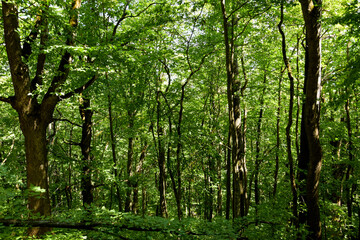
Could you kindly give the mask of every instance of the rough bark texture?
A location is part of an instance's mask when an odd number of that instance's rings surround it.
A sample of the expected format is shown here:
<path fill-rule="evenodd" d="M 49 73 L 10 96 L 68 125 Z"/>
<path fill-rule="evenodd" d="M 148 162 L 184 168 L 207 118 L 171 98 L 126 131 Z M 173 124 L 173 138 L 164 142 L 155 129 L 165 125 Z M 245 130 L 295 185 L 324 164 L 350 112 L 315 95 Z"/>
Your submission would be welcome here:
<path fill-rule="evenodd" d="M 306 97 L 304 107 L 304 119 L 303 119 L 306 136 L 306 140 L 308 145 L 309 155 L 306 182 L 306 195 L 307 217 L 307 223 L 310 232 L 307 238 L 310 239 L 321 239 L 321 227 L 319 203 L 319 182 L 322 160 L 322 151 L 320 143 L 319 134 L 320 108 L 321 78 L 321 24 L 320 20 L 321 16 L 321 7 L 322 1 L 304 0 L 299 0 L 302 7 L 303 16 L 305 21 L 306 35 L 306 46 L 307 56 L 305 61 L 308 62 L 305 74 L 306 76 L 306 83 L 305 87 L 306 93 Z"/>

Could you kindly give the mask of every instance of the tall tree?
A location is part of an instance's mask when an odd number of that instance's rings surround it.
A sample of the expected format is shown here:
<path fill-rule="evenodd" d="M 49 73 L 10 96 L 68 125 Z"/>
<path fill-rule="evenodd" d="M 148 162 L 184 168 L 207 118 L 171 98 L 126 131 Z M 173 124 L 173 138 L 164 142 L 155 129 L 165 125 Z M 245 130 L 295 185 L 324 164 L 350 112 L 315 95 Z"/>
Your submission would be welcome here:
<path fill-rule="evenodd" d="M 281 18 L 278 27 L 280 33 L 282 38 L 282 51 L 283 61 L 285 65 L 290 83 L 289 95 L 290 95 L 289 107 L 288 122 L 286 129 L 286 138 L 287 152 L 289 167 L 290 182 L 293 199 L 292 203 L 293 217 L 293 221 L 297 226 L 297 219 L 298 215 L 297 210 L 297 188 L 295 179 L 295 175 L 293 159 L 292 152 L 291 133 L 291 129 L 293 121 L 293 116 L 294 88 L 294 79 L 291 67 L 289 60 L 287 56 L 286 39 L 285 34 L 282 28 L 284 17 L 284 0 L 281 0 Z"/>
<path fill-rule="evenodd" d="M 38 194 L 30 194 L 28 198 L 28 208 L 34 214 L 38 213 L 42 216 L 48 216 L 51 212 L 49 196 L 46 130 L 48 125 L 53 119 L 53 113 L 56 106 L 61 100 L 68 98 L 77 93 L 81 92 L 92 84 L 96 78 L 94 75 L 85 85 L 80 87 L 65 94 L 58 94 L 58 92 L 67 78 L 70 70 L 69 65 L 72 59 L 72 54 L 65 50 L 58 65 L 57 74 L 53 77 L 45 94 L 42 99 L 38 95 L 34 93 L 43 83 L 46 55 L 38 52 L 38 59 L 34 69 L 36 69 L 35 77 L 31 79 L 30 69 L 28 60 L 32 52 L 32 45 L 40 33 L 41 38 L 40 45 L 44 47 L 46 43 L 47 29 L 46 13 L 47 9 L 46 1 L 41 1 L 42 8 L 37 17 L 34 30 L 30 34 L 25 40 L 23 46 L 21 46 L 21 41 L 18 12 L 18 7 L 14 2 L 2 1 L 2 11 L 5 41 L 7 56 L 10 68 L 12 84 L 15 95 L 8 97 L 0 97 L 1 101 L 9 103 L 17 111 L 22 132 L 25 138 L 27 181 L 27 187 L 32 193 L 36 189 L 42 189 L 39 198 Z M 69 47 L 74 44 L 74 36 L 73 32 L 78 24 L 77 12 L 81 4 L 80 0 L 73 0 L 70 12 L 69 32 L 65 33 L 67 37 L 66 43 Z M 40 235 L 49 230 L 48 228 L 30 228 L 28 235 Z"/>
<path fill-rule="evenodd" d="M 245 209 L 247 197 L 247 171 L 245 159 L 245 153 L 241 120 L 240 99 L 240 94 L 237 93 L 240 89 L 240 82 L 236 76 L 238 75 L 237 60 L 235 57 L 235 43 L 236 37 L 234 34 L 234 29 L 237 21 L 235 18 L 235 12 L 246 5 L 247 2 L 243 3 L 233 9 L 224 2 L 226 1 L 220 0 L 222 14 L 224 38 L 226 62 L 227 82 L 227 91 L 229 115 L 229 136 L 231 144 L 231 152 L 233 168 L 233 219 L 241 216 L 245 216 Z M 230 9 L 230 13 L 226 12 Z"/>
<path fill-rule="evenodd" d="M 306 137 L 301 143 L 307 145 L 308 153 L 300 157 L 299 162 L 303 162 L 307 165 L 306 180 L 306 191 L 307 223 L 309 227 L 309 232 L 308 239 L 321 239 L 321 227 L 319 201 L 319 183 L 322 161 L 322 149 L 320 143 L 319 131 L 320 119 L 320 105 L 321 83 L 321 24 L 322 0 L 300 0 L 303 16 L 305 22 L 306 36 L 306 48 L 305 85 L 304 89 L 305 93 L 305 101 L 303 109 L 303 119 L 302 130 Z"/>

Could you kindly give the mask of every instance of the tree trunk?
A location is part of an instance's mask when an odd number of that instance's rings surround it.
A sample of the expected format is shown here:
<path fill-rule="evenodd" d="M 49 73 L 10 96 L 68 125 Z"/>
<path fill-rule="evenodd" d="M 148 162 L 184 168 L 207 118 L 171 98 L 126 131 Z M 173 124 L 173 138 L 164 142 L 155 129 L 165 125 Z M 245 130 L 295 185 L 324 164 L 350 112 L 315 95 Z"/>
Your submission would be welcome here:
<path fill-rule="evenodd" d="M 38 117 L 33 118 L 31 117 L 25 119 L 20 118 L 21 129 L 25 137 L 27 181 L 27 188 L 30 190 L 28 200 L 28 208 L 33 215 L 38 214 L 41 216 L 50 216 L 51 210 L 49 195 L 48 176 L 48 165 L 46 139 L 46 132 L 47 124 L 42 123 Z M 28 235 L 33 236 L 41 235 L 50 230 L 49 228 L 34 227 L 28 229 Z"/>
<path fill-rule="evenodd" d="M 226 152 L 226 195 L 226 207 L 225 211 L 226 219 L 230 220 L 230 212 L 232 199 L 231 186 L 231 177 L 232 173 L 231 169 L 231 144 L 232 146 L 231 137 L 230 131 L 229 129 L 228 135 L 228 139 L 225 152 Z"/>
<path fill-rule="evenodd" d="M 259 184 L 260 164 L 260 153 L 261 133 L 262 121 L 263 115 L 264 101 L 264 97 L 266 89 L 266 87 L 267 71 L 265 67 L 264 71 L 263 90 L 261 97 L 260 95 L 260 107 L 258 120 L 257 125 L 257 131 L 256 144 L 255 142 L 256 147 L 255 168 L 255 178 L 254 182 L 255 200 L 256 210 L 255 208 L 256 213 L 256 217 L 257 219 L 258 211 L 258 207 L 257 207 L 260 203 L 260 193 Z"/>
<path fill-rule="evenodd" d="M 225 2 L 221 0 L 221 5 L 223 21 L 224 38 L 226 61 L 227 83 L 227 92 L 229 115 L 229 122 L 232 146 L 231 144 L 233 171 L 233 218 L 245 216 L 247 192 L 246 185 L 247 187 L 247 171 L 246 167 L 243 137 L 244 137 L 241 122 L 240 99 L 238 92 L 240 89 L 240 82 L 235 80 L 238 73 L 237 65 L 235 57 L 235 48 L 233 30 L 235 23 L 234 14 L 231 18 L 232 22 L 229 22 L 229 17 L 227 16 Z"/>
<path fill-rule="evenodd" d="M 139 197 L 138 198 L 139 179 L 143 172 L 143 169 L 142 169 L 144 161 L 146 156 L 147 150 L 148 145 L 146 141 L 145 142 L 142 148 L 138 164 L 137 164 L 135 173 L 136 175 L 136 179 L 135 179 L 133 187 L 134 187 L 133 196 L 133 204 L 132 211 L 136 214 L 138 213 Z"/>
<path fill-rule="evenodd" d="M 130 212 L 132 208 L 132 206 L 131 195 L 133 186 L 132 182 L 133 170 L 132 172 L 134 157 L 133 158 L 134 152 L 134 147 L 133 140 L 134 140 L 132 136 L 128 137 L 128 149 L 127 168 L 127 188 L 126 193 L 125 208 L 125 212 Z M 128 111 L 129 121 L 129 125 L 130 135 L 134 134 L 133 133 L 134 119 L 134 113 L 130 111 Z"/>
<path fill-rule="evenodd" d="M 277 151 L 276 152 L 275 163 L 274 180 L 273 195 L 274 199 L 276 197 L 277 187 L 278 177 L 279 167 L 279 163 L 280 143 L 280 129 L 281 109 L 281 89 L 283 74 L 282 76 L 282 72 L 279 80 L 278 99 L 277 117 L 276 126 L 276 147 Z"/>
<path fill-rule="evenodd" d="M 166 162 L 165 153 L 164 135 L 164 131 L 161 125 L 160 124 L 161 104 L 160 99 L 160 93 L 158 90 L 157 97 L 157 128 L 158 150 L 158 156 L 159 178 L 159 182 L 158 180 L 159 186 L 159 211 L 160 209 L 159 213 L 161 217 L 167 217 L 168 215 L 167 211 L 166 196 L 166 183 L 165 166 Z"/>
<path fill-rule="evenodd" d="M 82 194 L 83 200 L 83 205 L 85 209 L 89 208 L 93 201 L 93 195 L 92 190 L 93 188 L 91 180 L 91 163 L 92 159 L 91 152 L 92 127 L 92 118 L 93 112 L 90 106 L 90 99 L 83 96 L 80 100 L 80 105 L 79 109 L 82 121 L 83 122 L 82 127 L 82 135 L 80 144 L 82 155 L 83 162 L 82 166 L 81 187 Z"/>
<path fill-rule="evenodd" d="M 118 171 L 118 167 L 116 151 L 116 141 L 115 137 L 113 124 L 112 107 L 112 102 L 110 92 L 110 87 L 108 83 L 109 92 L 108 95 L 108 104 L 109 124 L 110 138 L 112 154 L 113 166 L 114 176 L 115 182 L 116 194 L 118 202 L 118 209 L 120 213 L 122 210 L 122 197 L 120 191 L 118 180 L 119 176 Z M 112 200 L 112 187 L 111 189 L 110 198 L 111 204 L 110 203 L 110 208 L 111 210 Z M 106 73 L 106 77 L 107 79 L 107 75 Z"/>
<path fill-rule="evenodd" d="M 286 129 L 286 138 L 287 152 L 289 167 L 290 184 L 293 197 L 292 203 L 292 207 L 293 217 L 292 222 L 297 226 L 298 219 L 297 206 L 297 188 L 295 179 L 295 175 L 293 159 L 292 151 L 291 130 L 293 118 L 294 92 L 294 79 L 291 68 L 289 60 L 287 57 L 286 41 L 285 34 L 282 29 L 282 27 L 284 16 L 284 1 L 282 0 L 281 5 L 281 19 L 278 25 L 279 31 L 282 37 L 282 53 L 283 59 L 290 83 L 289 96 L 290 97 L 289 104 L 288 123 Z"/>
<path fill-rule="evenodd" d="M 220 155 L 217 159 L 217 182 L 218 180 L 217 189 L 217 205 L 216 212 L 218 216 L 222 217 L 222 181 L 222 172 L 221 174 L 222 166 L 222 159 Z M 226 148 L 224 148 L 224 153 L 226 153 Z M 226 162 L 226 154 L 224 154 L 225 160 Z"/>
<path fill-rule="evenodd" d="M 308 62 L 305 72 L 306 78 L 305 90 L 306 89 L 304 109 L 304 119 L 303 119 L 306 136 L 306 141 L 308 145 L 309 154 L 308 165 L 306 180 L 306 194 L 307 216 L 307 223 L 309 227 L 309 232 L 308 239 L 321 239 L 321 227 L 319 201 L 319 182 L 322 160 L 322 151 L 320 143 L 319 134 L 320 110 L 321 78 L 321 21 L 322 1 L 320 0 L 315 2 L 312 0 L 299 0 L 302 7 L 303 16 L 305 21 L 306 35 L 306 50 L 308 53 L 305 61 Z"/>
<path fill-rule="evenodd" d="M 349 159 L 349 163 L 347 167 L 346 176 L 346 186 L 345 190 L 346 196 L 347 209 L 348 217 L 351 218 L 353 214 L 353 210 L 352 207 L 354 199 L 353 194 L 353 192 L 356 187 L 356 185 L 351 183 L 350 178 L 353 173 L 354 169 L 353 165 L 352 167 L 354 157 L 353 156 L 353 148 L 352 131 L 350 113 L 350 102 L 349 98 L 348 98 L 345 105 L 346 115 L 346 124 L 347 128 L 348 136 L 347 150 Z"/>
<path fill-rule="evenodd" d="M 45 54 L 39 54 L 37 64 L 32 69 L 36 69 L 35 77 L 31 80 L 28 59 L 32 52 L 31 44 L 36 38 L 39 32 L 41 32 L 40 48 L 44 46 L 47 35 L 47 23 L 45 14 L 39 16 L 36 21 L 35 28 L 25 40 L 22 49 L 21 44 L 17 5 L 12 2 L 2 1 L 2 16 L 4 28 L 4 37 L 6 49 L 11 75 L 11 79 L 14 91 L 14 96 L 5 98 L 0 96 L 1 101 L 9 103 L 18 113 L 21 129 L 25 138 L 27 185 L 30 191 L 28 202 L 28 207 L 31 213 L 39 213 L 41 217 L 50 215 L 51 210 L 49 197 L 48 180 L 48 176 L 47 172 L 48 168 L 47 151 L 46 131 L 48 124 L 52 121 L 53 114 L 55 107 L 59 101 L 70 97 L 87 89 L 95 80 L 96 76 L 90 79 L 87 83 L 80 87 L 63 95 L 54 94 L 56 93 L 66 80 L 70 70 L 69 65 L 71 58 L 71 54 L 66 51 L 61 57 L 56 75 L 52 79 L 48 89 L 41 101 L 36 94 L 33 94 L 42 83 L 42 76 L 45 65 Z M 73 11 L 80 7 L 80 0 L 74 0 L 72 3 L 72 8 L 70 20 L 70 26 L 73 30 L 77 25 L 77 11 Z M 30 228 L 28 234 L 33 236 L 42 234 L 50 230 L 47 228 Z M 66 44 L 69 46 L 73 44 L 73 35 L 70 30 L 67 36 Z M 31 194 L 40 190 L 40 198 Z"/>

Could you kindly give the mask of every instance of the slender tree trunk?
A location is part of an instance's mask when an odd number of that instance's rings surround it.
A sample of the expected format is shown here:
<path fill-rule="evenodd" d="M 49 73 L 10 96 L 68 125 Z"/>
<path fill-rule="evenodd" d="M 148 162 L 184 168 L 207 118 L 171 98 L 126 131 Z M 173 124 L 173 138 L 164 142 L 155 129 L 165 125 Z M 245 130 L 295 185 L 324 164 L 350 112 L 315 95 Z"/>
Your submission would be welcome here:
<path fill-rule="evenodd" d="M 263 91 L 261 96 L 260 97 L 260 107 L 258 120 L 257 125 L 257 131 L 256 144 L 255 142 L 256 147 L 255 168 L 255 172 L 254 189 L 255 193 L 256 217 L 258 214 L 258 207 L 257 207 L 260 203 L 260 193 L 259 184 L 260 164 L 260 151 L 261 135 L 261 131 L 263 114 L 264 102 L 264 98 L 266 87 L 266 81 L 267 77 L 266 68 L 264 70 Z"/>
<path fill-rule="evenodd" d="M 212 156 L 208 156 L 208 161 L 207 168 L 203 166 L 204 170 L 205 189 L 204 214 L 204 218 L 209 221 L 212 221 L 213 209 L 214 194 L 213 185 L 213 177 L 215 170 L 215 164 L 214 159 Z"/>
<path fill-rule="evenodd" d="M 346 189 L 345 187 L 346 197 L 347 209 L 348 217 L 351 218 L 353 214 L 353 210 L 352 207 L 354 198 L 353 196 L 353 192 L 354 188 L 356 188 L 355 184 L 351 184 L 350 182 L 350 178 L 353 173 L 353 165 L 352 167 L 353 161 L 353 148 L 352 131 L 350 113 L 350 102 L 349 98 L 348 98 L 345 105 L 346 115 L 346 123 L 348 135 L 347 152 L 348 150 L 349 163 L 347 167 L 346 176 Z"/>
<path fill-rule="evenodd" d="M 297 103 L 296 114 L 295 131 L 295 135 L 296 153 L 297 159 L 299 159 L 300 152 L 299 137 L 299 120 L 301 104 L 300 103 L 300 80 L 299 76 L 300 72 L 300 63 L 299 65 L 300 59 L 299 61 L 300 55 L 299 51 L 300 49 L 300 36 L 297 36 L 297 49 L 296 68 L 296 80 L 297 78 L 296 92 L 297 98 L 296 96 Z"/>
<path fill-rule="evenodd" d="M 290 184 L 293 197 L 292 205 L 293 219 L 293 223 L 298 227 L 297 221 L 298 217 L 297 206 L 297 188 L 295 179 L 295 175 L 293 159 L 292 151 L 291 130 L 293 118 L 294 92 L 294 79 L 291 68 L 289 60 L 287 57 L 286 46 L 286 41 L 285 34 L 282 29 L 282 25 L 284 17 L 284 1 L 282 0 L 281 5 L 281 19 L 278 25 L 279 30 L 282 37 L 282 51 L 283 59 L 286 69 L 288 73 L 288 77 L 290 81 L 290 86 L 289 95 L 290 99 L 289 102 L 289 106 L 288 123 L 286 129 L 286 136 L 287 152 L 289 167 Z"/>
<path fill-rule="evenodd" d="M 230 220 L 230 212 L 232 199 L 231 186 L 231 177 L 232 173 L 231 169 L 232 164 L 231 163 L 231 147 L 232 143 L 230 131 L 229 129 L 228 135 L 228 139 L 225 152 L 226 152 L 226 195 L 226 208 L 225 212 L 226 216 L 226 219 Z"/>
<path fill-rule="evenodd" d="M 80 101 L 80 105 L 79 109 L 81 117 L 83 123 L 82 126 L 82 135 L 80 144 L 82 155 L 83 162 L 82 167 L 81 187 L 83 200 L 83 205 L 85 209 L 89 208 L 93 201 L 93 195 L 92 191 L 93 187 L 91 181 L 91 163 L 92 159 L 91 152 L 92 127 L 92 118 L 93 112 L 90 106 L 90 98 L 82 97 Z"/>
<path fill-rule="evenodd" d="M 306 134 L 306 140 L 308 144 L 309 153 L 308 166 L 306 180 L 306 195 L 307 217 L 307 223 L 309 227 L 309 232 L 308 239 L 321 239 L 321 227 L 319 201 L 319 183 L 322 161 L 322 151 L 320 143 L 319 134 L 320 110 L 321 80 L 321 23 L 322 1 L 320 0 L 315 2 L 312 0 L 299 0 L 302 7 L 303 16 L 305 21 L 306 35 L 306 50 L 308 53 L 305 61 L 308 62 L 307 69 L 305 70 L 306 80 L 305 89 L 306 89 L 304 109 L 304 117 L 303 121 Z"/>
<path fill-rule="evenodd" d="M 222 172 L 221 174 L 222 166 L 222 158 L 219 156 L 217 160 L 217 179 L 218 183 L 217 188 L 217 205 L 216 212 L 218 216 L 222 217 L 222 181 Z M 226 161 L 226 154 L 224 154 L 225 158 L 225 163 Z M 224 150 L 224 153 L 226 153 L 226 147 Z"/>
<path fill-rule="evenodd" d="M 116 147 L 116 142 L 115 138 L 113 122 L 112 109 L 112 102 L 110 92 L 108 94 L 108 107 L 109 121 L 109 125 L 110 137 L 112 154 L 113 166 L 113 172 L 114 174 L 116 194 L 118 203 L 118 209 L 120 213 L 122 210 L 122 197 L 120 191 L 118 180 L 119 178 L 117 158 Z M 110 198 L 112 198 L 112 188 L 111 187 L 111 191 Z M 110 90 L 110 86 L 108 84 L 108 86 Z M 106 76 L 107 78 L 107 73 Z M 111 205 L 110 208 L 111 210 Z"/>
<path fill-rule="evenodd" d="M 157 128 L 158 150 L 158 159 L 159 175 L 159 179 L 158 184 L 159 182 L 159 213 L 161 217 L 167 217 L 168 215 L 167 211 L 166 196 L 166 185 L 165 166 L 166 162 L 165 153 L 164 135 L 164 131 L 161 125 L 160 124 L 161 104 L 160 99 L 160 93 L 158 90 L 157 97 Z"/>
<path fill-rule="evenodd" d="M 72 181 L 72 167 L 71 162 L 69 162 L 68 169 L 68 182 L 65 188 L 65 192 L 66 196 L 68 209 L 71 209 L 72 207 L 72 187 L 71 189 Z M 69 137 L 69 142 L 72 142 L 73 134 L 73 126 L 71 126 Z M 69 149 L 68 156 L 71 160 L 72 156 L 72 144 L 69 144 Z"/>
<path fill-rule="evenodd" d="M 138 210 L 138 204 L 139 206 L 138 200 L 139 202 L 138 195 L 139 179 L 142 174 L 143 170 L 142 168 L 146 156 L 146 152 L 148 147 L 146 140 L 142 148 L 138 164 L 137 164 L 135 173 L 136 175 L 136 179 L 133 186 L 134 187 L 133 194 L 133 207 L 132 209 L 135 214 L 137 214 Z"/>
<path fill-rule="evenodd" d="M 232 152 L 233 172 L 233 218 L 241 217 L 246 215 L 247 189 L 247 173 L 244 148 L 241 119 L 240 102 L 240 97 L 238 93 L 240 90 L 240 82 L 236 80 L 236 75 L 238 74 L 236 61 L 234 56 L 235 52 L 234 36 L 233 31 L 235 23 L 234 14 L 231 18 L 231 22 L 229 22 L 229 17 L 227 16 L 225 2 L 221 0 L 221 5 L 223 20 L 224 39 L 226 60 L 227 84 L 227 91 L 229 115 L 229 121 L 232 145 L 231 148 Z"/>
<path fill-rule="evenodd" d="M 130 212 L 132 208 L 132 206 L 131 195 L 133 186 L 132 182 L 133 170 L 132 172 L 134 157 L 133 158 L 134 153 L 134 149 L 133 136 L 128 137 L 128 149 L 127 168 L 127 186 L 125 204 L 125 212 Z M 129 121 L 129 127 L 130 135 L 132 135 L 134 124 L 134 113 L 130 111 L 128 111 Z"/>
<path fill-rule="evenodd" d="M 274 180 L 273 195 L 274 199 L 276 197 L 277 187 L 278 177 L 279 167 L 279 163 L 280 143 L 280 129 L 281 109 L 281 94 L 282 78 L 283 74 L 281 73 L 279 81 L 278 96 L 278 106 L 277 110 L 276 133 L 276 147 L 277 151 L 276 152 L 275 163 Z"/>

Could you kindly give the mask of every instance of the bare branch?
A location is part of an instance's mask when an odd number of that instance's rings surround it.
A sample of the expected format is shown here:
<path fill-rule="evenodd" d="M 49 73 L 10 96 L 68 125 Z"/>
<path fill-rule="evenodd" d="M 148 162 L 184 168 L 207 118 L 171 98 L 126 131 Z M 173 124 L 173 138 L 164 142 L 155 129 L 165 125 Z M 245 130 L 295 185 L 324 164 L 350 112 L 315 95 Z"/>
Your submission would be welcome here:
<path fill-rule="evenodd" d="M 229 14 L 230 15 L 225 18 L 228 19 L 234 14 L 248 3 L 249 3 L 249 0 L 246 1 L 233 10 L 233 11 Z"/>
<path fill-rule="evenodd" d="M 79 124 L 73 122 L 67 119 L 65 119 L 53 118 L 53 121 L 61 121 L 70 123 L 70 124 L 81 128 L 82 126 Z"/>
<path fill-rule="evenodd" d="M 127 0 L 126 4 L 124 8 L 121 16 L 117 22 L 113 30 L 112 37 L 112 38 L 116 35 L 117 29 L 121 22 L 127 18 L 134 18 L 138 17 L 150 8 L 153 5 L 158 4 L 160 3 L 152 3 L 150 4 L 145 8 L 138 13 L 139 14 L 133 15 L 128 15 L 126 11 L 131 1 L 132 0 Z"/>
<path fill-rule="evenodd" d="M 152 6 L 153 5 L 160 4 L 162 3 L 152 3 L 148 5 L 145 9 L 141 10 L 138 14 L 134 15 L 131 15 L 127 17 L 129 18 L 133 18 L 138 17 L 146 11 L 148 11 L 146 10 Z"/>
<path fill-rule="evenodd" d="M 121 22 L 125 19 L 127 15 L 126 11 L 128 6 L 129 6 L 131 0 L 127 0 L 126 3 L 126 5 L 124 7 L 123 12 L 120 18 L 117 22 L 113 30 L 112 37 L 112 38 L 116 35 L 117 29 Z"/>
<path fill-rule="evenodd" d="M 163 62 L 160 58 L 159 60 L 161 64 L 162 63 L 167 74 L 168 78 L 168 83 L 167 87 L 165 91 L 165 93 L 167 93 L 171 84 L 171 75 L 170 70 L 166 62 L 166 60 L 165 58 Z"/>

